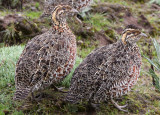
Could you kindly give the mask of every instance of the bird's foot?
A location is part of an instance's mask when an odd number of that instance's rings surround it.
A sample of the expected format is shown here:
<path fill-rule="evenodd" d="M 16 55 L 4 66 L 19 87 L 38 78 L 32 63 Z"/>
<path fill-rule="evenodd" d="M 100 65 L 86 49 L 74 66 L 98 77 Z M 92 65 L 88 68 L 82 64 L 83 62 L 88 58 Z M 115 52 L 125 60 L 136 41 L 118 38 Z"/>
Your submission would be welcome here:
<path fill-rule="evenodd" d="M 67 91 L 62 90 L 66 87 L 61 87 L 59 88 L 53 85 L 52 85 L 54 89 L 55 90 L 63 93 L 67 93 Z"/>
<path fill-rule="evenodd" d="M 129 111 L 122 109 L 128 106 L 128 104 L 127 104 L 123 106 L 118 105 L 112 98 L 111 100 L 112 104 L 119 110 L 122 111 L 127 112 Z"/>
<path fill-rule="evenodd" d="M 31 101 L 35 101 L 36 102 L 41 101 L 44 97 L 45 99 L 45 94 L 44 93 L 40 93 L 36 95 L 35 96 L 32 92 L 31 97 Z"/>
<path fill-rule="evenodd" d="M 100 106 L 100 104 L 90 103 L 90 104 L 95 110 L 99 110 Z"/>

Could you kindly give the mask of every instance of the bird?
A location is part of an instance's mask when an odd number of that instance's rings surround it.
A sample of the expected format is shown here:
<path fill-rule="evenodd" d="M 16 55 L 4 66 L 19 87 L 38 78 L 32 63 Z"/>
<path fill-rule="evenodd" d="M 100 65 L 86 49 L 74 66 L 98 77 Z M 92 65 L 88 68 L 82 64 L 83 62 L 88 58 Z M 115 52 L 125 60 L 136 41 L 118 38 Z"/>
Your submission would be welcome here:
<path fill-rule="evenodd" d="M 61 4 L 66 4 L 71 6 L 76 9 L 80 12 L 82 11 L 87 7 L 94 1 L 92 0 L 45 0 L 44 5 L 44 11 L 42 15 L 41 14 L 41 19 L 43 17 L 47 17 L 51 14 L 49 13 L 53 11 L 52 10 L 56 5 Z"/>
<path fill-rule="evenodd" d="M 84 100 L 89 102 L 94 108 L 95 104 L 98 104 L 102 102 L 106 102 L 111 101 L 116 108 L 122 111 L 126 112 L 128 111 L 122 108 L 124 108 L 128 106 L 126 105 L 122 106 L 118 105 L 118 104 L 114 99 L 118 98 L 128 93 L 131 89 L 136 83 L 140 74 L 140 70 L 142 62 L 141 56 L 139 48 L 136 43 L 141 37 L 147 37 L 146 33 L 142 33 L 140 29 L 133 25 L 129 25 L 123 30 L 121 39 L 117 40 L 115 43 L 98 48 L 91 52 L 75 70 L 72 77 L 69 90 L 65 98 L 66 101 L 71 103 L 74 104 L 78 103 Z"/>
<path fill-rule="evenodd" d="M 56 87 L 55 85 L 63 80 L 71 71 L 75 62 L 77 49 L 76 41 L 76 37 L 75 36 L 70 29 L 66 22 L 66 18 L 68 17 L 70 13 L 74 13 L 74 14 L 78 13 L 78 11 L 70 6 L 68 5 L 57 5 L 54 9 L 52 13 L 52 18 L 53 24 L 51 28 L 46 32 L 40 35 L 36 36 L 29 41 L 25 47 L 16 65 L 15 76 L 15 82 L 16 92 L 15 90 L 14 100 L 23 100 L 28 98 L 26 97 L 30 97 L 34 98 L 34 92 L 37 91 L 41 91 L 47 87 L 53 85 Z"/>

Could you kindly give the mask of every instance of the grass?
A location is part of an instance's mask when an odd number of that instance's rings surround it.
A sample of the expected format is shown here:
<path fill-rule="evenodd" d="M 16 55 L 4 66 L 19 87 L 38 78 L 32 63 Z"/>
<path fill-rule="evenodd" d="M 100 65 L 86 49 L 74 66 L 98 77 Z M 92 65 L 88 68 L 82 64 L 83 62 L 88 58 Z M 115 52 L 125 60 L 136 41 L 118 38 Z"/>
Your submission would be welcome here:
<path fill-rule="evenodd" d="M 160 5 L 160 0 L 150 0 L 150 3 L 155 3 Z"/>
<path fill-rule="evenodd" d="M 24 46 L 13 46 L 11 47 L 4 47 L 0 48 L 0 82 L 0 115 L 5 115 L 5 113 L 11 113 L 13 115 L 21 115 L 24 113 L 21 111 L 17 111 L 17 109 L 19 106 L 19 104 L 13 101 L 12 98 L 14 94 L 15 89 L 14 84 L 15 84 L 14 82 L 15 66 L 18 59 L 24 48 Z M 72 71 L 64 80 L 62 83 L 62 86 L 69 87 L 71 78 L 73 73 L 75 69 L 79 64 L 81 61 L 82 63 L 82 58 L 77 57 L 76 59 L 76 63 L 73 70 Z M 45 111 L 47 109 L 46 107 Z M 43 106 L 42 108 L 44 109 Z"/>
<path fill-rule="evenodd" d="M 111 24 L 111 23 L 105 16 L 105 14 L 97 14 L 99 13 L 93 15 L 93 14 L 90 15 L 90 19 L 85 22 L 88 23 L 92 24 L 93 28 L 98 31 L 102 30 L 103 29 L 107 27 L 105 26 L 110 26 Z"/>
<path fill-rule="evenodd" d="M 25 16 L 26 16 L 32 19 L 37 19 L 41 16 L 42 12 L 40 11 L 35 11 L 37 12 L 31 11 L 27 11 L 26 13 L 25 11 Z"/>
<path fill-rule="evenodd" d="M 41 16 L 42 12 L 43 11 L 35 11 L 37 12 L 33 11 L 28 11 L 24 12 L 23 13 L 21 12 L 16 12 L 17 15 L 18 14 L 23 14 L 25 16 L 29 17 L 31 19 L 37 19 Z M 0 15 L 2 16 L 6 16 L 11 14 L 15 15 L 14 14 L 16 13 L 9 10 L 5 9 L 4 11 L 0 11 Z M 38 6 L 37 4 L 36 6 Z"/>
<path fill-rule="evenodd" d="M 0 61 L 0 88 L 3 88 L 10 84 L 14 84 L 14 77 L 15 65 L 24 47 L 25 46 L 11 46 L 13 47 L 8 47 L 0 48 L 0 58 L 1 56 Z"/>
<path fill-rule="evenodd" d="M 92 44 L 90 43 L 94 41 L 90 40 L 92 41 L 87 41 L 86 39 L 85 43 L 80 46 L 78 46 L 77 51 L 78 52 L 78 56 L 82 58 L 83 59 L 92 51 L 97 47 L 97 43 L 95 41 L 94 44 Z"/>
<path fill-rule="evenodd" d="M 0 50 L 0 115 L 10 114 L 14 115 L 33 114 L 37 115 L 38 114 L 69 114 L 67 115 L 76 114 L 86 114 L 87 107 L 83 104 L 77 105 L 63 104 L 61 100 L 63 93 L 53 93 L 53 90 L 47 89 L 43 91 L 51 95 L 51 98 L 46 98 L 38 103 L 34 102 L 26 103 L 18 103 L 13 101 L 12 98 L 15 90 L 14 83 L 14 78 L 15 64 L 24 47 L 25 46 L 2 47 L 4 45 L 2 44 Z M 121 99 L 117 99 L 120 105 L 129 104 L 128 109 L 130 115 L 137 114 L 143 114 L 147 115 L 156 114 L 160 114 L 160 95 L 155 89 L 152 84 L 152 79 L 150 75 L 146 72 L 148 68 L 149 63 L 143 57 L 143 64 L 141 72 L 141 76 L 137 84 L 133 89 L 127 96 L 123 96 Z M 107 19 L 107 15 L 110 13 L 104 14 L 97 13 L 95 14 L 90 14 L 89 17 L 91 19 L 83 21 L 86 23 L 92 24 L 94 32 L 103 29 L 110 27 L 114 28 L 119 26 L 120 27 L 124 25 L 120 24 L 125 20 L 119 18 L 118 24 Z M 78 54 L 74 68 L 75 69 L 82 60 L 93 50 L 97 47 L 97 41 L 92 40 L 84 39 L 83 43 L 80 47 L 79 45 L 77 50 Z M 103 102 L 100 106 L 100 110 L 94 114 L 101 115 L 107 114 L 110 115 L 116 115 L 121 114 L 125 115 L 126 113 L 121 112 L 116 109 L 109 101 L 107 104 Z M 117 0 L 100 0 L 106 2 L 113 4 L 117 3 L 122 5 L 129 6 L 133 5 L 131 9 L 135 9 L 136 14 L 140 11 L 141 5 L 133 4 L 127 0 L 123 1 Z M 40 12 L 27 11 L 23 14 L 32 19 L 36 19 L 42 14 Z M 153 17 L 152 19 L 152 14 L 146 11 L 144 15 L 145 15 L 152 25 L 158 26 L 156 22 L 157 18 Z M 64 79 L 61 85 L 67 87 L 69 86 L 72 75 L 74 70 Z M 37 9 L 40 4 L 36 4 Z M 6 15 L 3 11 L 1 15 Z M 138 46 L 143 47 L 142 44 Z M 81 38 L 77 39 L 81 41 Z M 146 51 L 147 49 L 149 47 L 146 47 Z M 10 11 L 7 12 L 10 13 Z"/>
<path fill-rule="evenodd" d="M 13 46 L 11 47 L 6 47 L 0 48 L 0 115 L 4 115 L 4 111 L 7 112 L 11 113 L 16 115 L 17 113 L 17 115 L 23 113 L 21 112 L 17 112 L 15 106 L 17 105 L 12 101 L 12 97 L 15 89 L 14 86 L 14 77 L 15 69 L 15 65 L 24 47 L 25 46 Z"/>
<path fill-rule="evenodd" d="M 158 42 L 156 41 L 158 40 L 152 39 L 156 52 L 157 55 L 155 56 L 154 57 L 152 60 L 150 58 L 146 57 L 146 58 L 151 65 L 154 67 L 152 68 L 150 68 L 149 72 L 151 76 L 152 76 L 155 81 L 155 87 L 160 93 L 160 79 L 159 81 L 160 78 L 156 73 L 154 70 L 154 69 L 158 71 L 159 73 L 160 71 L 160 46 Z"/>
<path fill-rule="evenodd" d="M 37 115 L 38 114 L 71 114 L 86 113 L 87 111 L 87 107 L 85 103 L 83 104 L 75 105 L 67 104 L 63 104 L 61 100 L 63 98 L 61 93 L 53 93 L 51 89 L 44 90 L 49 94 L 50 94 L 52 98 L 46 98 L 43 100 L 37 103 L 38 102 L 32 102 L 18 103 L 13 101 L 12 98 L 15 90 L 14 85 L 14 74 L 16 61 L 17 61 L 24 47 L 25 46 L 13 46 L 11 47 L 4 47 L 0 48 L 0 80 L 0 115 L 5 115 L 5 113 L 8 113 L 14 115 L 33 114 Z M 145 72 L 141 72 L 141 76 L 143 76 L 138 82 L 133 91 L 130 92 L 128 96 L 123 96 L 121 100 L 117 100 L 121 106 L 122 105 L 129 103 L 128 110 L 129 108 L 130 114 L 144 114 L 148 115 L 153 114 L 158 114 L 160 113 L 159 109 L 160 105 L 160 94 L 156 92 L 153 89 L 151 81 L 151 77 L 149 77 Z M 123 112 L 119 112 L 109 101 L 108 104 L 104 103 L 103 102 L 100 106 L 100 111 L 95 112 L 97 115 L 110 114 L 115 115 L 122 114 L 126 114 Z M 70 83 L 70 80 L 72 76 L 73 70 L 64 80 L 62 83 L 62 86 L 68 87 Z M 75 69 L 82 60 L 82 58 L 77 57 L 76 62 L 74 69 Z M 88 49 L 87 54 L 83 49 L 81 53 L 85 53 L 83 59 L 91 50 Z M 143 64 L 144 66 L 144 61 Z"/>
<path fill-rule="evenodd" d="M 70 83 L 73 73 L 78 66 L 82 61 L 82 58 L 81 58 L 77 56 L 75 65 L 74 65 L 73 69 L 69 75 L 62 81 L 62 86 L 64 86 L 68 88 L 70 84 Z"/>
<path fill-rule="evenodd" d="M 128 0 L 122 0 L 124 1 L 116 0 L 101 0 L 102 2 L 115 3 L 120 4 L 125 6 L 129 6 L 129 4 Z"/>

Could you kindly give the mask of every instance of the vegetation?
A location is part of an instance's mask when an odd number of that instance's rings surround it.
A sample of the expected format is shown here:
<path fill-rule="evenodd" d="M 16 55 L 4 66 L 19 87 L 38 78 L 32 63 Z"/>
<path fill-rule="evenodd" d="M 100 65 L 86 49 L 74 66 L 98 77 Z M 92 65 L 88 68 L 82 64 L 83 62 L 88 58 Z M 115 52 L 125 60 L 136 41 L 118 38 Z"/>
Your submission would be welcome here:
<path fill-rule="evenodd" d="M 5 30 L 1 32 L 3 35 L 3 41 L 7 44 L 16 44 L 19 39 L 20 41 L 20 38 L 22 34 L 22 33 L 17 31 L 14 24 L 12 24 L 8 26 Z"/>
<path fill-rule="evenodd" d="M 160 5 L 160 0 L 150 0 L 150 3 L 155 3 Z"/>
<path fill-rule="evenodd" d="M 13 46 L 11 47 L 6 47 L 0 48 L 0 90 L 1 88 L 0 93 L 0 115 L 4 115 L 5 112 L 9 113 L 10 112 L 16 115 L 16 114 L 21 113 L 23 112 L 17 112 L 16 110 L 16 106 L 14 102 L 12 101 L 12 97 L 14 93 L 15 89 L 14 84 L 14 80 L 15 66 L 18 59 L 20 55 L 24 48 L 24 46 Z"/>
<path fill-rule="evenodd" d="M 6 112 L 7 113 L 12 113 L 13 115 L 17 115 L 17 114 L 21 115 L 22 113 L 22 111 L 19 111 L 19 112 L 16 110 L 18 106 L 19 103 L 15 103 L 12 99 L 13 95 L 14 95 L 15 87 L 14 79 L 15 71 L 15 66 L 18 59 L 24 48 L 24 46 L 14 46 L 10 47 L 4 47 L 0 48 L 0 57 L 1 55 L 0 62 L 0 90 L 0 115 L 2 115 Z M 62 83 L 62 86 L 69 87 L 71 78 L 73 73 L 75 69 L 79 64 L 82 60 L 82 58 L 77 57 L 76 61 L 76 65 L 75 63 L 74 68 L 70 74 L 66 77 Z"/>
<path fill-rule="evenodd" d="M 152 59 L 152 60 L 146 57 L 148 61 L 151 65 L 153 65 L 154 68 L 149 68 L 151 69 L 149 69 L 149 73 L 153 78 L 155 83 L 152 85 L 155 85 L 155 87 L 160 93 L 160 76 L 155 73 L 154 69 L 155 68 L 159 73 L 160 71 L 160 46 L 158 42 L 156 41 L 158 40 L 152 39 L 154 46 L 155 47 L 157 56 Z"/>
<path fill-rule="evenodd" d="M 74 65 L 73 69 L 69 75 L 62 81 L 62 86 L 64 86 L 68 88 L 70 85 L 70 83 L 73 73 L 78 66 L 82 61 L 82 58 L 81 58 L 77 56 L 75 65 Z"/>
<path fill-rule="evenodd" d="M 13 9 L 12 8 L 22 9 L 22 1 L 24 0 L 0 0 L 0 4 L 1 8 Z"/>
<path fill-rule="evenodd" d="M 36 12 L 32 11 L 29 11 L 25 13 L 25 17 L 26 16 L 32 19 L 37 19 L 41 16 L 42 12 L 40 11 Z"/>
<path fill-rule="evenodd" d="M 116 100 L 120 105 L 128 104 L 129 114 L 143 114 L 145 115 L 160 114 L 160 94 L 158 91 L 160 87 L 159 83 L 160 69 L 160 47 L 158 43 L 160 36 L 160 28 L 159 11 L 152 7 L 148 0 L 100 0 L 104 6 L 97 7 L 97 4 L 99 4 L 99 0 L 94 0 L 97 1 L 92 7 L 94 7 L 84 15 L 84 27 L 80 27 L 77 23 L 75 27 L 71 22 L 70 26 L 75 33 L 77 37 L 77 42 L 78 46 L 77 51 L 78 55 L 76 61 L 73 71 L 65 78 L 63 82 L 59 85 L 67 88 L 69 87 L 71 78 L 74 70 L 85 57 L 92 51 L 99 46 L 99 42 L 96 35 L 103 30 L 105 38 L 108 38 L 116 42 L 115 38 L 119 38 L 122 28 L 127 24 L 133 23 L 143 28 L 143 32 L 144 31 L 149 35 L 156 39 L 152 39 L 156 51 L 151 52 L 154 58 L 143 58 L 142 67 L 139 81 L 133 89 L 128 95 Z M 6 27 L 6 29 L 0 32 L 4 34 L 3 39 L 10 43 L 11 41 L 13 46 L 7 47 L 2 42 L 0 45 L 0 115 L 11 114 L 15 115 L 32 114 L 86 114 L 91 114 L 91 113 L 100 115 L 107 114 L 111 115 L 126 114 L 119 111 L 109 102 L 100 104 L 100 109 L 96 111 L 91 111 L 86 102 L 75 105 L 68 104 L 63 102 L 65 94 L 57 92 L 53 93 L 53 89 L 51 87 L 42 92 L 47 96 L 38 102 L 16 102 L 12 100 L 15 90 L 14 76 L 15 72 L 15 65 L 20 55 L 24 48 L 24 45 L 14 46 L 15 43 L 18 37 L 28 39 L 33 38 L 26 35 L 24 37 L 24 33 L 21 30 L 17 31 L 14 24 L 11 24 Z M 26 17 L 30 22 L 25 22 L 21 24 L 27 27 L 32 27 L 27 30 L 31 30 L 36 26 L 40 30 L 45 27 L 50 29 L 50 20 L 40 20 L 39 16 L 42 14 L 42 4 L 37 0 L 33 3 L 27 3 L 23 6 L 23 12 L 15 12 L 12 10 L 4 10 L 0 11 L 1 16 L 6 16 L 10 14 L 20 14 Z M 140 43 L 138 44 L 140 48 L 145 50 L 142 54 L 149 57 L 147 53 L 149 49 L 146 45 L 150 43 L 148 39 L 141 39 Z M 152 4 L 153 3 L 159 4 L 159 0 L 151 0 Z M 31 4 L 31 6 L 36 8 L 37 11 L 32 10 L 29 6 Z M 155 82 L 155 87 L 153 87 L 152 78 L 154 78 Z M 154 68 L 154 72 L 150 67 L 150 64 L 152 64 Z M 27 25 L 31 22 L 34 24 Z M 1 5 L 3 0 L 0 0 Z M 105 13 L 100 11 L 105 10 Z M 107 2 L 107 5 L 103 4 Z M 11 2 L 15 2 L 16 0 Z"/>

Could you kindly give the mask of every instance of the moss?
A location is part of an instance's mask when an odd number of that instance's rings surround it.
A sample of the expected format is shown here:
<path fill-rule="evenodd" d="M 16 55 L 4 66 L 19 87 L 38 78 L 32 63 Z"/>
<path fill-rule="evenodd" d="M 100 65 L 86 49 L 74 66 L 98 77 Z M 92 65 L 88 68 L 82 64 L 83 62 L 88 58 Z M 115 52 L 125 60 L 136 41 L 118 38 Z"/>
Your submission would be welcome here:
<path fill-rule="evenodd" d="M 37 12 L 39 11 L 34 12 L 32 11 L 27 11 L 29 12 L 25 12 L 25 15 L 30 18 L 33 19 L 37 19 L 41 16 L 42 12 L 41 11 Z"/>

